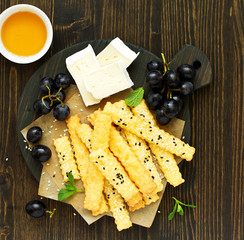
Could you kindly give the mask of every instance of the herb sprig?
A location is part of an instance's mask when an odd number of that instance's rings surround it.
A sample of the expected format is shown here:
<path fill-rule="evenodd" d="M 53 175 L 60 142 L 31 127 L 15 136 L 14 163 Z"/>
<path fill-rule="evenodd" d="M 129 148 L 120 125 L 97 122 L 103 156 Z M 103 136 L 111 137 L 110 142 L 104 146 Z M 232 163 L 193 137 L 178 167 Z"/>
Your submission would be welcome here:
<path fill-rule="evenodd" d="M 130 107 L 134 107 L 138 105 L 139 103 L 140 105 L 140 103 L 143 98 L 144 93 L 144 89 L 141 87 L 139 88 L 138 88 L 131 93 L 125 100 L 126 105 Z"/>
<path fill-rule="evenodd" d="M 77 189 L 75 185 L 74 184 L 74 177 L 71 172 L 68 174 L 68 178 L 70 183 L 71 184 L 67 183 L 63 185 L 67 188 L 65 188 L 61 189 L 58 194 L 58 201 L 62 201 L 66 199 L 72 195 L 77 192 L 85 192 L 82 190 Z"/>
<path fill-rule="evenodd" d="M 181 216 L 184 215 L 184 211 L 182 207 L 182 206 L 196 208 L 196 206 L 195 205 L 187 204 L 184 203 L 178 200 L 174 197 L 172 197 L 175 201 L 175 205 L 173 210 L 168 216 L 168 220 L 172 220 L 176 212 L 180 214 Z"/>

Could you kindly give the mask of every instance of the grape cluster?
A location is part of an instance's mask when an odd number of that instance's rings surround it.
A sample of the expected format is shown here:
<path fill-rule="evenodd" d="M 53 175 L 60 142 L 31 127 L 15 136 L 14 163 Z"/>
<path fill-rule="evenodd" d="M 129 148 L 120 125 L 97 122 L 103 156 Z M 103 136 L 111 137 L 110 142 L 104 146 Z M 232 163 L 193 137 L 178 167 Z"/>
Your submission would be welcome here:
<path fill-rule="evenodd" d="M 34 102 L 33 107 L 34 111 L 42 115 L 47 114 L 53 109 L 53 113 L 54 117 L 58 120 L 64 120 L 69 116 L 70 112 L 70 111 L 69 107 L 65 104 L 63 102 L 65 99 L 65 94 L 63 90 L 69 87 L 71 82 L 71 79 L 68 74 L 58 73 L 54 79 L 54 80 L 50 77 L 45 77 L 40 80 L 40 88 L 46 95 L 40 99 L 38 99 Z"/>
<path fill-rule="evenodd" d="M 155 60 L 150 61 L 147 65 L 148 72 L 146 76 L 146 81 L 150 86 L 150 91 L 147 96 L 146 102 L 150 110 L 155 110 L 157 122 L 162 125 L 166 124 L 173 118 L 179 114 L 183 107 L 184 103 L 184 96 L 188 95 L 193 93 L 194 87 L 191 81 L 193 80 L 196 74 L 195 68 L 191 65 L 187 64 L 183 64 L 178 67 L 176 71 L 170 69 L 165 61 L 163 54 L 163 63 L 159 61 Z"/>

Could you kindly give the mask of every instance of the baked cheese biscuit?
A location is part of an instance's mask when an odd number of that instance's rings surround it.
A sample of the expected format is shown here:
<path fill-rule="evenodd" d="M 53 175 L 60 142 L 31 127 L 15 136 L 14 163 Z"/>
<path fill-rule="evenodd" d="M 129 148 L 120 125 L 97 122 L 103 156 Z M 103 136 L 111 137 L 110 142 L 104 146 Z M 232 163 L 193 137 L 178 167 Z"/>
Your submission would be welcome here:
<path fill-rule="evenodd" d="M 92 210 L 92 212 L 94 216 L 102 213 L 108 211 L 107 205 L 104 203 L 106 202 L 103 195 L 104 179 L 103 175 L 102 174 L 96 166 L 90 161 L 86 181 L 87 186 L 88 186 L 86 190 L 86 197 L 84 203 L 84 207 L 89 210 Z M 81 140 L 85 143 L 87 147 L 90 151 L 92 150 L 91 143 L 92 135 L 93 131 L 91 127 L 87 124 L 78 124 L 76 128 L 76 133 Z M 89 156 L 89 161 L 90 159 L 90 154 Z"/>
<path fill-rule="evenodd" d="M 98 168 L 109 182 L 115 187 L 125 200 L 126 202 L 132 206 L 133 206 L 139 202 L 142 198 L 140 195 L 139 191 L 131 180 L 128 175 L 125 171 L 124 169 L 118 161 L 113 155 L 102 149 L 98 149 L 97 151 L 92 151 L 91 155 L 90 153 L 90 158 L 93 162 Z M 140 197 L 139 197 L 135 199 L 134 197 L 139 194 Z M 130 201 L 129 203 L 127 202 Z"/>
<path fill-rule="evenodd" d="M 148 145 L 150 147 L 152 152 L 155 156 L 162 172 L 163 172 L 166 179 L 171 185 L 176 186 L 177 186 L 183 183 L 184 181 L 181 174 L 179 170 L 179 168 L 173 154 L 170 153 L 164 150 L 156 145 L 152 143 Z M 133 108 L 132 109 L 133 114 L 142 118 L 150 124 L 152 125 L 156 125 L 156 121 L 154 120 L 153 116 L 147 106 L 144 99 L 143 99 L 140 104 Z"/>
<path fill-rule="evenodd" d="M 80 175 L 78 171 L 76 163 L 75 163 L 73 151 L 68 137 L 66 136 L 59 138 L 54 140 L 54 145 L 56 149 L 58 155 L 61 171 L 62 169 L 62 174 L 64 178 L 64 181 L 68 182 L 68 173 L 71 172 L 74 177 L 74 179 L 80 179 Z"/>
<path fill-rule="evenodd" d="M 119 160 L 126 170 L 131 179 L 136 185 L 143 194 L 149 194 L 153 192 L 156 187 L 156 185 L 153 180 L 154 179 L 150 176 L 148 172 L 142 164 L 125 140 L 116 129 L 117 128 L 113 127 L 111 128 L 110 139 L 110 148 L 113 153 Z"/>
<path fill-rule="evenodd" d="M 194 148 L 183 142 L 179 139 L 161 129 L 156 126 L 149 124 L 148 122 L 137 116 L 133 116 L 130 110 L 125 104 L 124 100 L 119 101 L 113 104 L 109 102 L 106 104 L 103 111 L 111 115 L 114 123 L 118 125 L 122 128 L 129 131 L 129 132 L 133 133 L 139 137 L 146 140 L 147 142 L 155 144 L 162 148 L 187 160 L 188 161 L 192 160 L 193 156 L 195 152 L 195 148 Z M 120 106 L 123 105 L 123 107 Z"/>
<path fill-rule="evenodd" d="M 124 200 L 122 197 L 114 187 L 110 184 L 108 180 L 105 180 L 104 188 L 104 192 L 109 205 L 111 211 L 115 220 L 116 226 L 117 224 L 117 229 L 120 231 L 124 229 L 126 229 L 132 226 L 132 223 L 130 219 L 129 213 L 124 202 Z"/>

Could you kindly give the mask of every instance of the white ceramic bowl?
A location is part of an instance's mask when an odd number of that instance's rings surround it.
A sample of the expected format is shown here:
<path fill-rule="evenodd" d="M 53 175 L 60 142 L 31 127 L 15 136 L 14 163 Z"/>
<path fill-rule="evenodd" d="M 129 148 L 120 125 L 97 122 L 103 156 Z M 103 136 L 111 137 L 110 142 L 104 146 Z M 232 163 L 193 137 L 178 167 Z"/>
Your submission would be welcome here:
<path fill-rule="evenodd" d="M 53 31 L 51 23 L 49 19 L 45 13 L 43 11 L 36 7 L 28 4 L 19 4 L 10 7 L 2 12 L 0 15 L 0 29 L 2 29 L 2 26 L 6 19 L 13 14 L 17 12 L 23 11 L 27 11 L 35 14 L 39 16 L 43 21 L 46 27 L 47 31 L 47 37 L 46 42 L 43 48 L 36 54 L 29 56 L 19 56 L 12 53 L 7 50 L 4 45 L 0 36 L 0 53 L 6 58 L 11 61 L 16 63 L 25 64 L 33 62 L 41 58 L 48 50 L 49 49 L 52 42 L 53 36 Z"/>

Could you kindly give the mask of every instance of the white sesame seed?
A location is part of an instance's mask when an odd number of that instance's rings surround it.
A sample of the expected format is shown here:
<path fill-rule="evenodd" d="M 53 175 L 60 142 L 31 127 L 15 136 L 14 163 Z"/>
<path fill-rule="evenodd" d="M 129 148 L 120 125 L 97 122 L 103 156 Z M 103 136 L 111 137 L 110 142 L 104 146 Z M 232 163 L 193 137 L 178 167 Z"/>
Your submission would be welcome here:
<path fill-rule="evenodd" d="M 48 132 L 51 134 L 51 131 Z"/>
<path fill-rule="evenodd" d="M 76 213 L 73 213 L 74 216 L 76 216 Z"/>
<path fill-rule="evenodd" d="M 26 143 L 28 141 L 24 140 L 22 140 Z"/>
<path fill-rule="evenodd" d="M 182 139 L 185 139 L 185 136 L 183 136 Z"/>
<path fill-rule="evenodd" d="M 57 128 L 53 129 L 56 130 L 57 130 Z"/>
<path fill-rule="evenodd" d="M 44 197 L 40 197 L 41 201 L 43 198 Z"/>
<path fill-rule="evenodd" d="M 157 212 L 160 213 L 160 211 Z"/>
<path fill-rule="evenodd" d="M 50 128 L 53 128 L 53 125 L 51 125 Z"/>
<path fill-rule="evenodd" d="M 6 161 L 8 161 L 8 158 L 6 158 Z"/>
<path fill-rule="evenodd" d="M 46 173 L 44 172 L 41 174 L 44 175 Z"/>
<path fill-rule="evenodd" d="M 48 166 L 51 164 L 47 163 L 45 164 Z"/>
<path fill-rule="evenodd" d="M 29 148 L 27 147 L 29 146 L 25 146 L 25 149 Z"/>
<path fill-rule="evenodd" d="M 50 180 L 48 180 L 48 183 L 50 183 Z"/>
<path fill-rule="evenodd" d="M 81 112 L 84 110 L 80 109 Z"/>
<path fill-rule="evenodd" d="M 48 190 L 48 187 L 45 189 Z"/>
<path fill-rule="evenodd" d="M 55 170 L 53 174 L 54 174 L 55 176 L 56 172 Z"/>

